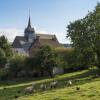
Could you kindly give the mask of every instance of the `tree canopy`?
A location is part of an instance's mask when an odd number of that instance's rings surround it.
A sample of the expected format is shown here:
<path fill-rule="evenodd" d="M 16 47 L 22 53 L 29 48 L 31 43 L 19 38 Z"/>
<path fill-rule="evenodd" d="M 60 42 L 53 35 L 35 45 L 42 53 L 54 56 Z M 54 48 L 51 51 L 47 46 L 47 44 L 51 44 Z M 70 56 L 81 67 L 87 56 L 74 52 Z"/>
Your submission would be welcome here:
<path fill-rule="evenodd" d="M 10 45 L 5 37 L 6 36 L 1 36 L 0 39 L 0 67 L 5 67 L 5 66 L 10 58 L 11 58 L 12 54 L 11 46 Z"/>
<path fill-rule="evenodd" d="M 70 38 L 73 44 L 73 46 L 78 52 L 79 53 L 83 54 L 82 55 L 82 59 L 84 59 L 85 65 L 93 66 L 90 64 L 93 64 L 94 61 L 95 65 L 96 63 L 99 68 L 100 66 L 100 4 L 99 2 L 93 11 L 88 13 L 83 19 L 80 19 L 70 23 L 67 28 L 68 28 L 67 33 L 67 37 L 71 37 Z"/>
<path fill-rule="evenodd" d="M 35 56 L 36 58 L 36 60 L 37 66 L 41 68 L 42 70 L 47 71 L 50 76 L 53 77 L 53 67 L 56 67 L 57 65 L 56 61 L 57 61 L 56 57 L 57 59 L 57 56 L 54 50 L 51 46 L 47 45 L 42 45 L 37 52 Z"/>
<path fill-rule="evenodd" d="M 12 55 L 11 45 L 10 45 L 5 37 L 6 36 L 1 36 L 0 39 L 0 48 L 5 52 L 5 56 L 9 59 Z"/>
<path fill-rule="evenodd" d="M 5 65 L 7 62 L 6 55 L 5 57 L 5 53 L 0 47 L 0 68 L 5 66 Z"/>

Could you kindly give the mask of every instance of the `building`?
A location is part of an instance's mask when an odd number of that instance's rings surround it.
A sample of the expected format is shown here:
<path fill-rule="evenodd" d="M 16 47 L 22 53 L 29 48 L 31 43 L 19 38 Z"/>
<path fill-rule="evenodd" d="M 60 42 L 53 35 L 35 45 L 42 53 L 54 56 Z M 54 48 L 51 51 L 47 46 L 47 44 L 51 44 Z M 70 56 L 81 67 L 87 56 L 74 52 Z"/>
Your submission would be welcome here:
<path fill-rule="evenodd" d="M 72 44 L 61 44 L 63 47 L 68 48 L 72 48 Z"/>
<path fill-rule="evenodd" d="M 33 55 L 36 50 L 37 52 L 37 48 L 38 50 L 40 46 L 46 44 L 50 45 L 55 48 L 62 46 L 58 41 L 55 35 L 45 34 L 40 34 L 36 33 L 34 27 L 31 26 L 31 24 L 30 15 L 29 18 L 28 24 L 24 31 L 24 36 L 16 36 L 12 44 L 13 49 L 17 52 L 22 55 L 29 56 Z M 53 71 L 54 74 L 58 74 L 63 73 L 63 69 L 61 68 L 54 68 Z"/>
<path fill-rule="evenodd" d="M 24 31 L 24 36 L 16 36 L 14 42 L 13 40 L 12 46 L 16 52 L 18 52 L 20 54 L 29 56 L 33 54 L 31 53 L 34 53 L 34 49 L 35 50 L 41 46 L 41 45 L 48 44 L 56 48 L 57 47 L 61 46 L 60 45 L 55 35 L 44 34 L 40 34 L 36 33 L 34 27 L 31 26 L 31 24 L 30 15 L 29 18 L 28 24 Z"/>

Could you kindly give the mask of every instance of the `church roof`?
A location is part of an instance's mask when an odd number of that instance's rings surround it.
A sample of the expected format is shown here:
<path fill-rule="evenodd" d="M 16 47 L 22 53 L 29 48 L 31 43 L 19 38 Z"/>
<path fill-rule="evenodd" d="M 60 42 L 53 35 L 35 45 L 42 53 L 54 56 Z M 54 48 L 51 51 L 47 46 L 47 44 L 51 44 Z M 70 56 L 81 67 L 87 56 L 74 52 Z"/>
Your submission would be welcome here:
<path fill-rule="evenodd" d="M 12 45 L 13 48 L 22 48 L 26 51 L 27 51 L 31 44 L 32 43 L 28 42 L 24 36 L 16 36 L 16 37 Z"/>
<path fill-rule="evenodd" d="M 20 42 L 20 40 L 25 41 L 25 38 L 21 36 L 16 36 L 16 37 L 12 45 L 12 47 L 18 48 L 22 48 L 22 46 Z"/>
<path fill-rule="evenodd" d="M 60 46 L 58 41 L 54 39 L 41 39 L 40 37 L 39 41 L 41 45 L 47 44 L 52 46 L 55 47 L 59 47 Z"/>
<path fill-rule="evenodd" d="M 38 38 L 45 39 L 51 39 L 56 35 L 44 34 L 38 34 L 36 35 L 40 37 Z"/>
<path fill-rule="evenodd" d="M 40 47 L 41 45 L 44 45 L 47 44 L 53 46 L 53 47 L 60 47 L 61 45 L 59 43 L 55 35 L 45 35 L 45 34 L 42 34 L 42 35 L 41 34 L 37 34 L 38 37 L 38 39 L 35 40 L 31 45 L 29 49 L 30 52 L 33 49 L 37 48 L 37 47 Z M 41 36 L 43 36 L 42 38 Z M 45 37 L 43 38 L 43 37 Z M 51 37 L 53 37 L 51 38 Z"/>
<path fill-rule="evenodd" d="M 56 47 L 60 46 L 60 45 L 55 35 L 45 34 L 34 34 L 36 33 L 34 29 L 34 28 L 31 27 L 31 22 L 30 17 L 29 15 L 29 19 L 27 27 L 26 27 L 24 32 L 24 36 L 16 36 L 16 37 L 12 45 L 13 48 L 21 48 L 25 50 L 26 52 L 30 50 L 35 46 L 37 47 L 36 43 L 37 44 L 39 45 L 39 46 L 44 44 L 48 44 L 54 47 Z M 34 37 L 33 42 L 31 41 L 29 41 L 28 37 L 29 38 L 29 34 L 31 34 L 30 37 L 33 33 Z"/>
<path fill-rule="evenodd" d="M 33 46 L 36 41 L 32 43 L 31 42 L 27 42 L 29 41 L 23 36 L 16 36 L 16 37 L 12 45 L 14 49 L 15 48 L 23 48 L 25 51 L 30 50 L 28 49 L 32 47 L 32 44 Z M 58 40 L 57 40 L 55 35 L 41 34 L 36 34 L 39 38 L 40 45 L 47 44 L 53 45 L 54 47 L 58 47 L 59 45 L 59 44 Z"/>

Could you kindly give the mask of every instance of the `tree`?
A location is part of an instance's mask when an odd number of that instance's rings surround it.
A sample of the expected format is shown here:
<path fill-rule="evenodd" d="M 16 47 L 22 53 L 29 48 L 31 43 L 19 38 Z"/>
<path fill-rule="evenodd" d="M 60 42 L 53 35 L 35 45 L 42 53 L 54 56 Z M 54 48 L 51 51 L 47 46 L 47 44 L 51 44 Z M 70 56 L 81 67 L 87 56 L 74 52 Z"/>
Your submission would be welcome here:
<path fill-rule="evenodd" d="M 87 66 L 89 66 L 87 67 L 94 65 L 96 62 L 97 64 L 97 66 L 100 67 L 100 45 L 99 47 L 100 41 L 100 3 L 98 3 L 93 12 L 89 12 L 86 16 L 85 18 L 81 19 L 78 20 L 74 22 L 69 24 L 68 27 L 67 33 L 67 37 L 70 37 L 73 44 L 73 47 L 77 50 L 79 55 L 81 55 L 81 61 L 85 63 L 82 65 Z"/>
<path fill-rule="evenodd" d="M 34 57 L 26 57 L 24 61 L 23 71 L 26 73 L 26 76 L 31 76 L 29 77 L 36 76 L 34 77 L 40 76 L 39 71 L 40 73 L 40 68 L 38 67 L 36 63 L 37 63 L 36 58 Z"/>
<path fill-rule="evenodd" d="M 72 71 L 72 68 L 73 70 L 76 65 L 76 57 L 74 48 L 57 48 L 56 51 L 58 55 L 58 63 L 59 63 L 58 67 L 65 69 L 65 72 Z"/>
<path fill-rule="evenodd" d="M 52 77 L 53 77 L 53 68 L 57 66 L 56 60 L 57 56 L 55 52 L 52 47 L 51 47 L 48 45 L 42 45 L 37 52 L 35 56 L 36 58 L 36 64 L 41 70 L 42 72 L 46 71 L 44 72 L 48 72 L 49 76 Z"/>
<path fill-rule="evenodd" d="M 23 70 L 24 66 L 24 61 L 25 57 L 17 54 L 15 54 L 11 60 L 10 58 L 9 65 L 9 70 L 10 76 L 15 77 L 17 77 L 21 70 Z"/>
<path fill-rule="evenodd" d="M 78 54 L 80 53 L 73 48 L 57 48 L 56 51 L 58 55 L 59 60 L 58 61 L 59 65 L 58 66 L 62 68 L 64 68 L 65 72 L 70 72 L 83 69 L 86 69 L 86 64 L 85 66 L 86 61 L 84 64 L 85 58 L 84 59 L 85 55 L 88 56 L 84 53 L 85 54 L 83 58 L 83 54 Z M 87 66 L 91 66 L 89 64 L 91 63 L 88 64 L 87 62 Z M 89 62 L 87 59 L 85 60 L 88 62 Z M 88 49 L 87 51 L 89 51 Z"/>
<path fill-rule="evenodd" d="M 4 37 L 6 36 L 1 36 L 0 39 L 0 48 L 5 52 L 5 56 L 6 56 L 8 60 L 12 57 L 12 52 L 11 47 L 6 38 Z"/>
<path fill-rule="evenodd" d="M 0 47 L 0 68 L 5 67 L 6 63 L 7 63 L 7 59 L 6 58 L 5 53 Z"/>

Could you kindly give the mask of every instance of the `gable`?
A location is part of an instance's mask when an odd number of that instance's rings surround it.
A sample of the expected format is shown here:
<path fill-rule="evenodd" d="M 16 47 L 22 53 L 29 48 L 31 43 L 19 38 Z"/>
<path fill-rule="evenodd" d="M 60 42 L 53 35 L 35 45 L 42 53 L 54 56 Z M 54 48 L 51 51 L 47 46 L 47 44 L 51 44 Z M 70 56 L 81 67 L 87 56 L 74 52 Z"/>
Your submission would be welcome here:
<path fill-rule="evenodd" d="M 61 46 L 58 41 L 56 37 L 51 39 L 44 38 L 44 39 L 40 37 L 37 39 L 35 39 L 37 40 L 33 43 L 31 45 L 28 51 L 29 51 L 29 55 L 32 56 L 37 50 L 40 46 L 47 44 L 55 48 L 60 47 Z"/>
<path fill-rule="evenodd" d="M 16 37 L 12 45 L 13 48 L 22 48 L 22 46 L 18 38 Z"/>
<path fill-rule="evenodd" d="M 23 48 L 26 52 L 28 50 L 32 43 L 28 42 L 23 36 L 16 36 L 16 37 L 12 45 L 13 48 Z"/>
<path fill-rule="evenodd" d="M 16 37 L 12 45 L 12 47 L 16 49 L 17 48 L 23 48 L 24 51 L 25 49 L 25 51 L 30 53 L 30 55 L 33 51 L 37 51 L 35 50 L 37 49 L 42 45 L 48 44 L 49 45 L 55 48 L 60 47 L 61 46 L 58 41 L 55 35 L 42 34 L 38 34 L 36 35 L 37 37 L 35 41 L 31 43 L 32 42 L 28 42 L 28 40 L 23 36 L 16 36 Z"/>

